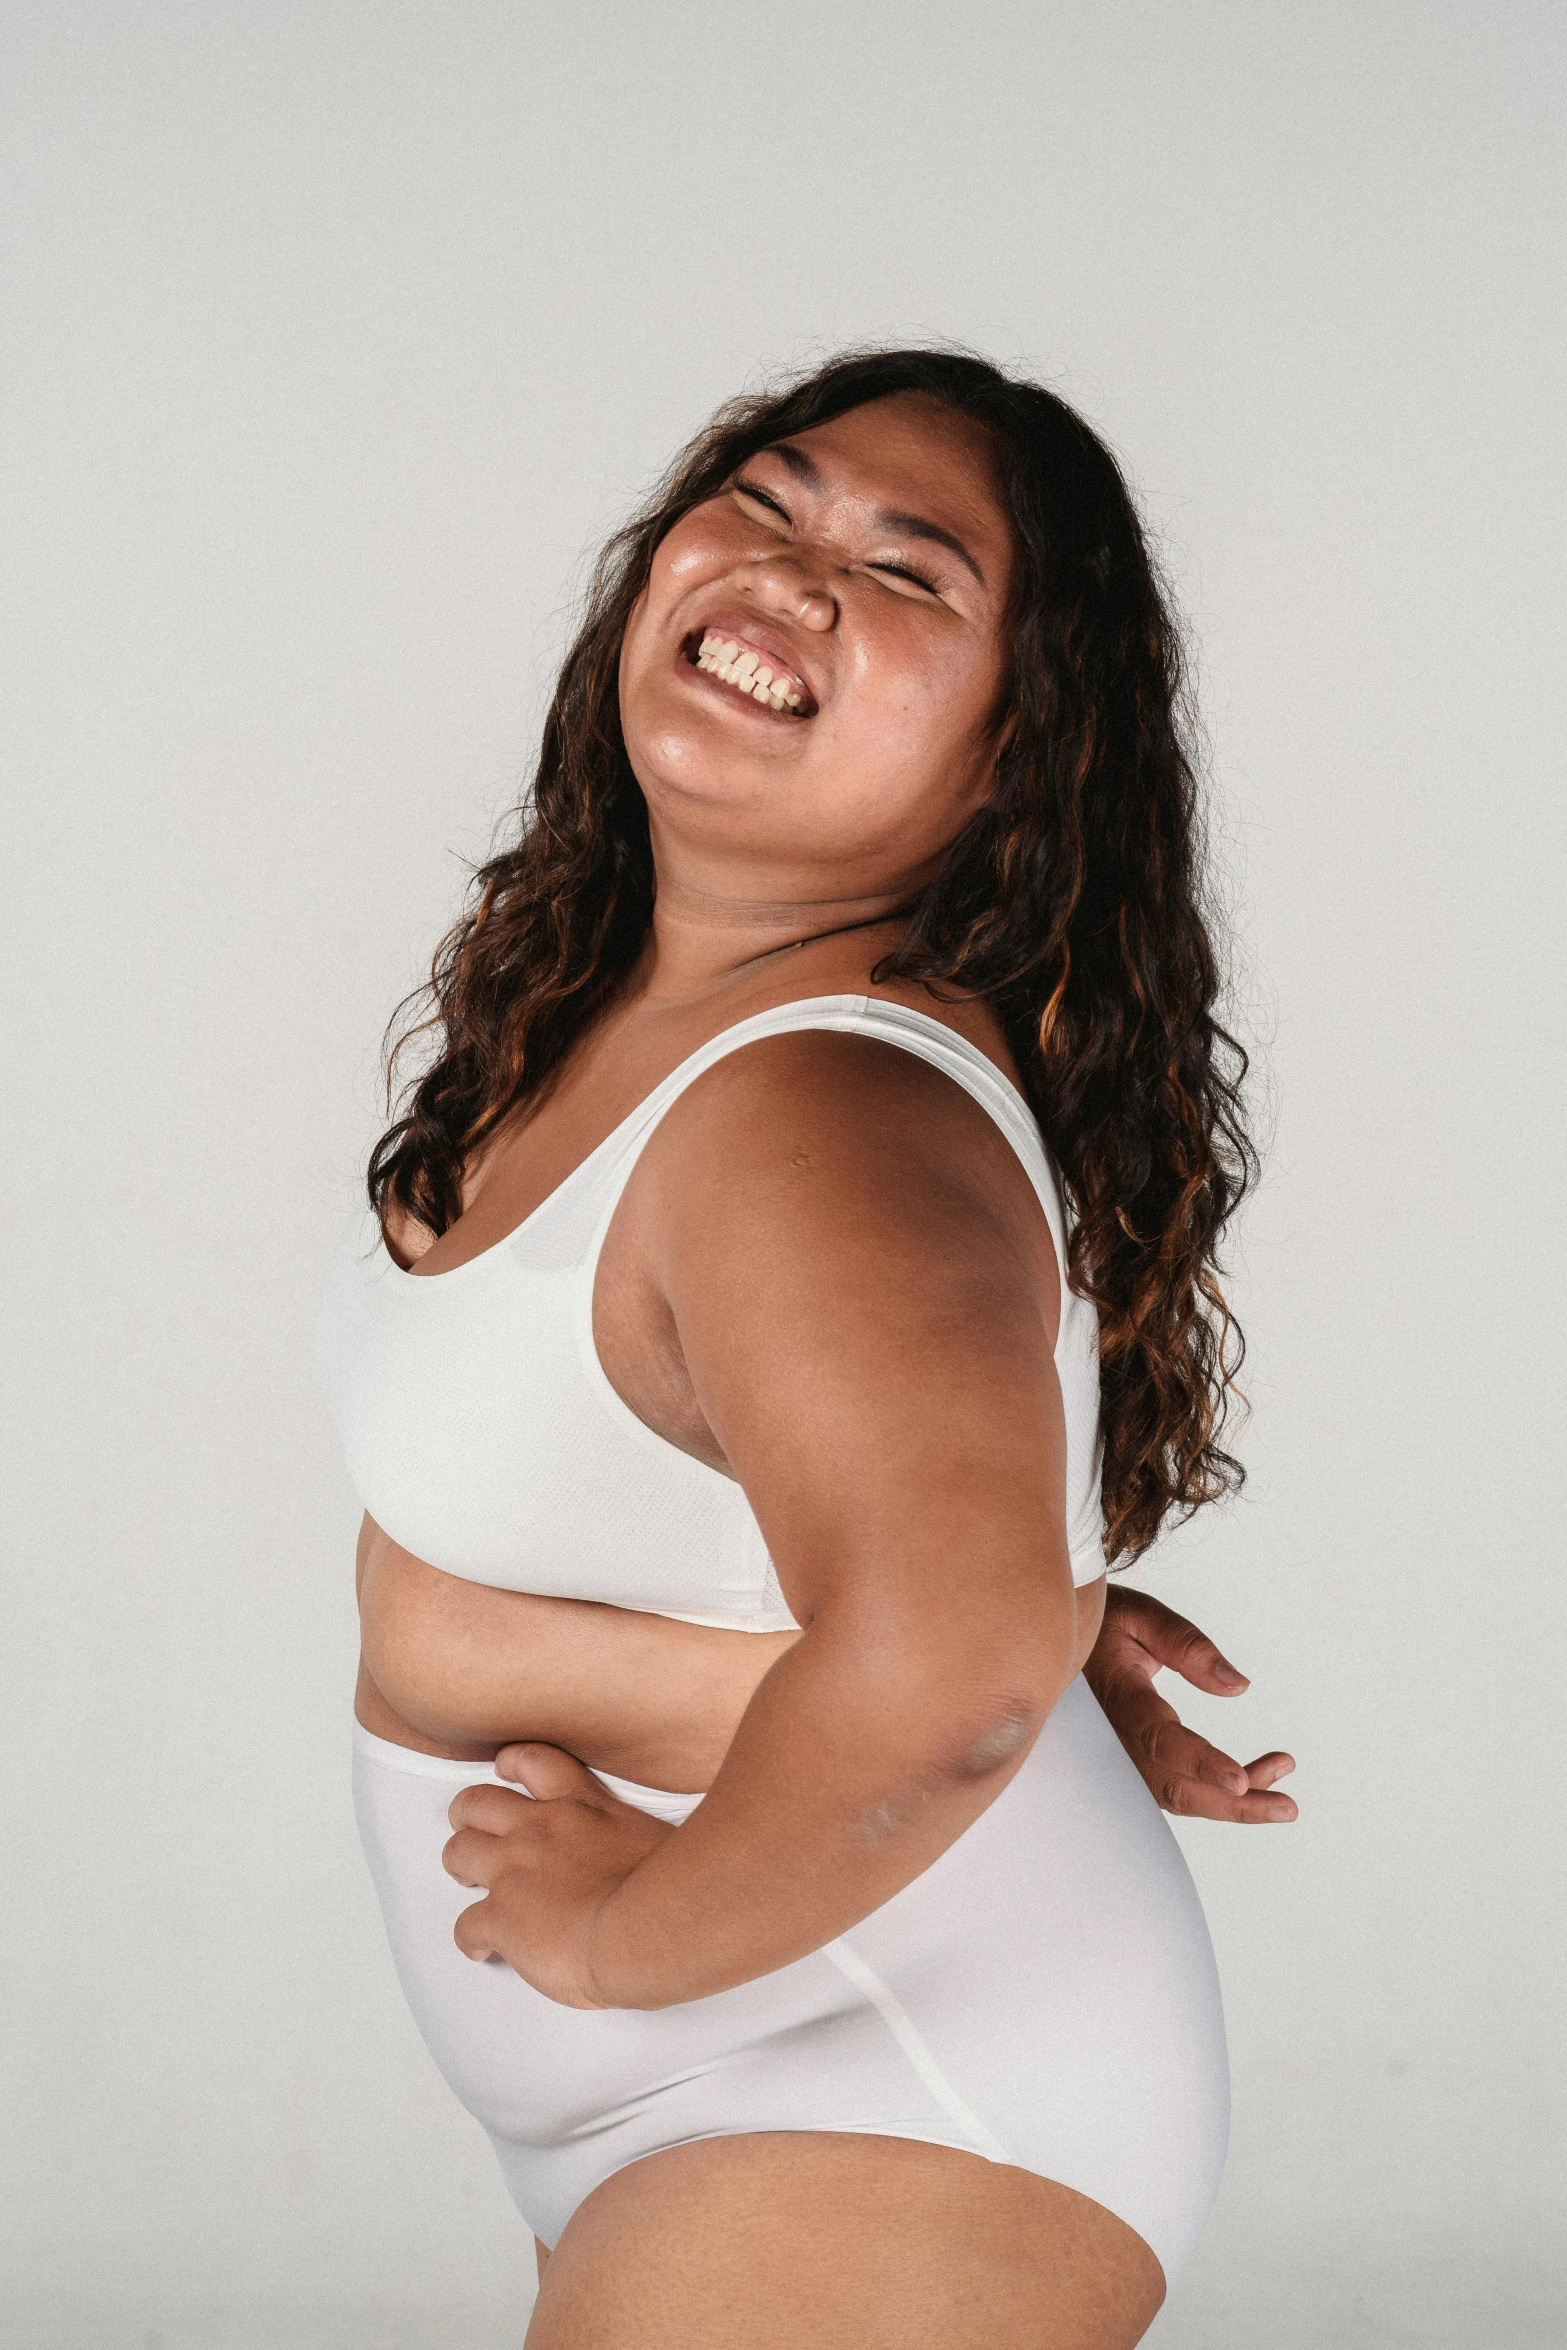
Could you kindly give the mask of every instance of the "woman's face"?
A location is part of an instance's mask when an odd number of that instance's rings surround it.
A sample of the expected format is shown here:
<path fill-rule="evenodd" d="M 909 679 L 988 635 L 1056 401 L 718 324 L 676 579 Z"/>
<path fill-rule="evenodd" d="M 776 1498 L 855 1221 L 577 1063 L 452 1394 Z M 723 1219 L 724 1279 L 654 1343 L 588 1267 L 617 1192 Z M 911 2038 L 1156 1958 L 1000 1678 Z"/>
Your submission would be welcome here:
<path fill-rule="evenodd" d="M 628 752 L 661 844 L 671 836 L 768 867 L 756 894 L 798 894 L 844 898 L 917 882 L 991 790 L 997 746 L 991 727 L 1007 667 L 1004 634 L 1014 550 L 987 436 L 979 426 L 921 394 L 898 394 L 780 442 L 744 464 L 722 491 L 691 511 L 665 536 L 627 628 L 620 664 L 621 713 Z"/>

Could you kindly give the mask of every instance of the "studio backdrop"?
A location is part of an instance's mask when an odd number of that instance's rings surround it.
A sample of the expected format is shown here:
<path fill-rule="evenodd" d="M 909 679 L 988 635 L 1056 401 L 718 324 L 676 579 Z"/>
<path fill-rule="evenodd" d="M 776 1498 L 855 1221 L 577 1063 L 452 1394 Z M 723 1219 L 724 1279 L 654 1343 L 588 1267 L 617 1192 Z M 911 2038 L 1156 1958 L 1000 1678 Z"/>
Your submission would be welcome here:
<path fill-rule="evenodd" d="M 1524 0 L 799 6 L 724 19 L 689 5 L 12 3 L 4 30 L 7 1061 L 4 2317 L 6 2350 L 499 2350 L 520 2340 L 532 2257 L 482 2137 L 439 2082 L 398 1995 L 348 1807 L 355 1508 L 313 1374 L 310 1340 L 322 1274 L 382 1118 L 378 1043 L 525 780 L 587 555 L 720 397 L 852 341 L 951 338 L 1038 373 L 1084 410 L 1125 460 L 1189 626 L 1207 739 L 1216 870 L 1239 937 L 1231 1014 L 1255 1053 L 1268 1163 L 1231 1255 L 1249 1353 L 1246 1497 L 1158 1547 L 1139 1578 L 1213 1633 L 1253 1680 L 1240 1702 L 1189 1700 L 1187 1717 L 1242 1755 L 1287 1745 L 1302 1817 L 1289 1829 L 1180 1828 L 1220 1956 L 1234 2063 L 1233 2145 L 1218 2213 L 1150 2339 L 1162 2350 L 1545 2344 L 1567 2310 L 1561 1952 L 1563 611 L 1561 9 Z"/>

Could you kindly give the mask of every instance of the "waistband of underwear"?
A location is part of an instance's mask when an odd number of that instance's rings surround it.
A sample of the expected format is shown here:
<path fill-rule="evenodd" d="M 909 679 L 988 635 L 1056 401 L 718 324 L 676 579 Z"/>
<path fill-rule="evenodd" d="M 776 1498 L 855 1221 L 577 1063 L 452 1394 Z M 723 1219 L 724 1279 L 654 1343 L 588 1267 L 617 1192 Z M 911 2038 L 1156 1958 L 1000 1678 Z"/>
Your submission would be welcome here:
<path fill-rule="evenodd" d="M 376 1736 L 355 1718 L 352 1722 L 354 1752 L 369 1763 L 417 1777 L 439 1781 L 455 1790 L 470 1785 L 495 1784 L 527 1797 L 529 1791 L 512 1780 L 501 1778 L 488 1763 L 423 1754 Z M 610 1794 L 634 1808 L 675 1825 L 681 1824 L 702 1801 L 703 1795 L 652 1788 L 595 1769 L 594 1775 Z"/>

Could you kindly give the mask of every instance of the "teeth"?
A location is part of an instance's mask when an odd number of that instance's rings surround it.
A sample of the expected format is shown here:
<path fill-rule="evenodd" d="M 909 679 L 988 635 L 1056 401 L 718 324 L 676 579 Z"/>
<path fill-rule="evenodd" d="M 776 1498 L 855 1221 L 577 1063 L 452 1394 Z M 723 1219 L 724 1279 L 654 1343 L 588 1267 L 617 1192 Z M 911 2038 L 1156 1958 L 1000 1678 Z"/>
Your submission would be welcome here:
<path fill-rule="evenodd" d="M 803 697 L 782 674 L 776 674 L 748 650 L 742 652 L 737 640 L 721 639 L 710 631 L 700 641 L 696 664 L 701 671 L 716 676 L 763 705 L 776 710 L 801 709 Z"/>

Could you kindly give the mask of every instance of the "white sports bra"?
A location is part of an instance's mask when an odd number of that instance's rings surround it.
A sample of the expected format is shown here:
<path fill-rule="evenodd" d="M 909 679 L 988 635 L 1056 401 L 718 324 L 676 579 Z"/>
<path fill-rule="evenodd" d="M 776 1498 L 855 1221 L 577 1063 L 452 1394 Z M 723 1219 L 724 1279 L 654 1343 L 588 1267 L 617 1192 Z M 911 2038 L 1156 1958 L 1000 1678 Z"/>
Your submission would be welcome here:
<path fill-rule="evenodd" d="M 629 1176 L 658 1121 L 691 1083 L 721 1058 L 762 1037 L 815 1028 L 880 1038 L 945 1071 L 986 1109 L 1011 1142 L 1037 1189 L 1063 1269 L 1067 1240 L 1059 1183 L 1028 1105 L 983 1053 L 932 1017 L 878 999 L 842 994 L 787 1003 L 727 1028 L 684 1061 L 506 1238 L 443 1274 L 409 1274 L 387 1252 L 373 1210 L 354 1222 L 333 1259 L 319 1330 L 318 1360 L 356 1489 L 373 1520 L 406 1551 L 453 1576 L 526 1593 L 584 1599 L 731 1628 L 771 1631 L 795 1627 L 741 1485 L 656 1434 L 623 1402 L 601 1367 L 592 1330 L 593 1284 L 602 1243 Z M 1080 1586 L 1103 1574 L 1097 1313 L 1063 1283 L 1055 1358 L 1065 1407 L 1068 1538 L 1073 1579 Z"/>

